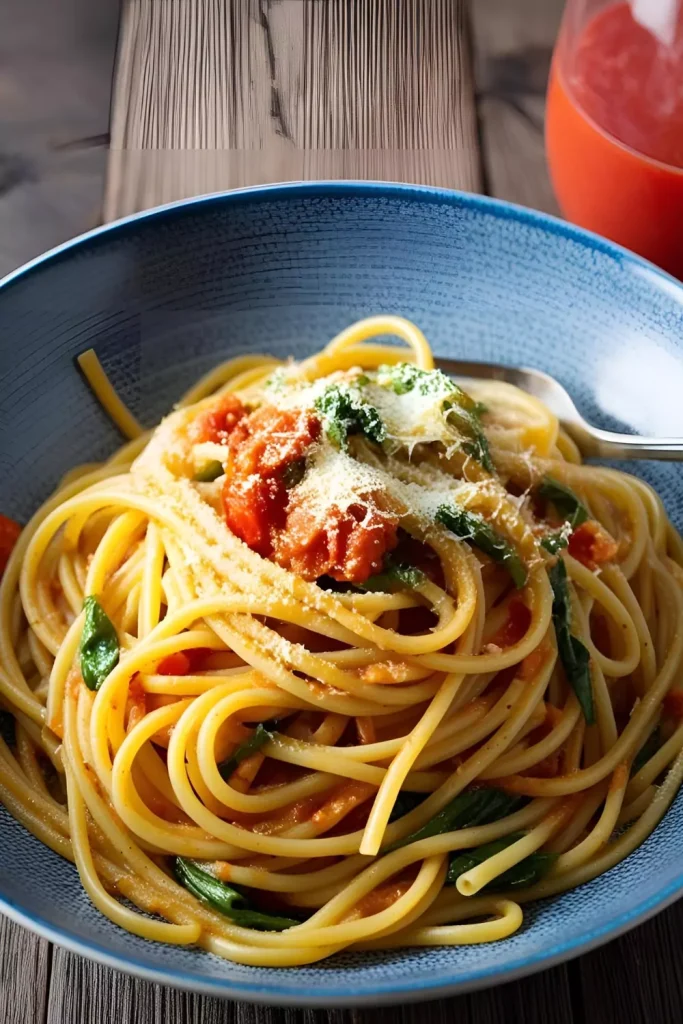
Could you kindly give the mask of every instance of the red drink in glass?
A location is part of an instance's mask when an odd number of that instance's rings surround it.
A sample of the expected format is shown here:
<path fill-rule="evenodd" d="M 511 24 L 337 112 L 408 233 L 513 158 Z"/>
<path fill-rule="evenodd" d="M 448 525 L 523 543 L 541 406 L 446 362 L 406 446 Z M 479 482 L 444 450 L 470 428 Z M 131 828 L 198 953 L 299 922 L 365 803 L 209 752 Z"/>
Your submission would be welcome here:
<path fill-rule="evenodd" d="M 683 279 L 683 12 L 679 9 L 674 38 L 667 46 L 634 20 L 629 3 L 576 0 L 568 4 L 552 66 L 547 105 L 546 144 L 552 181 L 561 208 L 568 219 L 617 241 Z"/>

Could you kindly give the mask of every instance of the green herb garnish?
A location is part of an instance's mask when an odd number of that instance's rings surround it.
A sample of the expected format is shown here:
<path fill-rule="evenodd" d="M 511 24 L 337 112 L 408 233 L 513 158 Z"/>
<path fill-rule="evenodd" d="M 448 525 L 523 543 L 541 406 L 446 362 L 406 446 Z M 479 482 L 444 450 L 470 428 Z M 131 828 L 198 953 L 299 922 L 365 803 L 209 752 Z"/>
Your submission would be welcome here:
<path fill-rule="evenodd" d="M 264 931 L 282 931 L 301 923 L 296 920 L 260 912 L 252 909 L 247 899 L 237 890 L 229 886 L 202 869 L 194 862 L 182 857 L 176 857 L 174 867 L 177 881 L 198 899 L 232 920 L 241 927 Z"/>
<path fill-rule="evenodd" d="M 568 538 L 566 532 L 561 531 L 545 536 L 540 542 L 540 545 L 551 554 L 555 555 L 568 546 Z"/>
<path fill-rule="evenodd" d="M 560 516 L 568 523 L 572 530 L 575 529 L 589 518 L 588 510 L 575 493 L 568 487 L 550 476 L 546 476 L 538 488 L 537 492 L 539 496 L 552 504 Z"/>
<path fill-rule="evenodd" d="M 217 460 L 212 460 L 195 473 L 193 480 L 197 482 L 212 482 L 224 474 L 224 466 Z"/>
<path fill-rule="evenodd" d="M 87 596 L 84 602 L 85 619 L 79 649 L 81 674 L 86 685 L 91 690 L 98 690 L 119 661 L 119 642 L 115 627 L 95 596 Z"/>
<path fill-rule="evenodd" d="M 287 373 L 286 368 L 281 366 L 276 369 L 266 380 L 264 383 L 264 388 L 274 393 L 281 393 L 288 386 Z"/>
<path fill-rule="evenodd" d="M 588 725 L 593 725 L 595 721 L 589 653 L 583 642 L 571 633 L 571 603 L 565 562 L 559 558 L 557 563 L 548 570 L 549 577 L 553 592 L 552 616 L 557 640 L 558 654 L 566 676 L 578 699 Z"/>
<path fill-rule="evenodd" d="M 442 394 L 456 401 L 464 408 L 471 412 L 475 410 L 476 404 L 472 398 L 456 384 L 454 380 L 439 370 L 426 370 L 419 368 L 412 364 L 403 362 L 392 365 L 381 365 L 378 370 L 377 381 L 380 386 L 389 386 L 396 394 L 401 395 L 415 390 L 425 396 Z"/>
<path fill-rule="evenodd" d="M 517 588 L 523 587 L 527 579 L 527 569 L 515 548 L 503 537 L 480 515 L 466 510 L 455 505 L 441 505 L 436 512 L 436 520 L 444 525 L 458 537 L 477 548 L 496 562 L 505 566 Z"/>
<path fill-rule="evenodd" d="M 557 854 L 536 851 L 494 879 L 480 891 L 485 892 L 525 888 L 537 883 L 547 872 L 557 858 Z M 457 853 L 451 859 L 445 884 L 455 885 L 459 876 L 510 846 L 523 837 L 524 833 L 516 833 L 499 839 L 474 849 Z"/>
<path fill-rule="evenodd" d="M 485 408 L 482 404 L 474 401 L 455 381 L 439 370 L 424 370 L 408 363 L 399 363 L 392 366 L 386 365 L 379 367 L 377 381 L 381 386 L 390 387 L 396 394 L 401 395 L 415 390 L 423 396 L 443 396 L 443 411 L 447 421 L 452 421 L 455 427 L 469 439 L 463 446 L 463 450 L 478 461 L 488 472 L 493 473 L 494 469 L 487 440 L 481 425 L 480 417 Z"/>
<path fill-rule="evenodd" d="M 426 798 L 427 794 L 421 793 L 416 793 L 404 791 L 400 791 L 396 799 L 389 818 L 390 823 L 404 816 L 422 803 Z"/>
<path fill-rule="evenodd" d="M 630 775 L 632 776 L 638 773 L 651 758 L 655 755 L 662 745 L 662 740 L 660 727 L 658 725 L 651 733 L 634 758 L 631 766 Z"/>
<path fill-rule="evenodd" d="M 218 770 L 223 779 L 228 780 L 241 762 L 260 750 L 265 744 L 274 738 L 274 734 L 262 723 L 258 723 L 250 737 L 246 740 L 224 761 L 218 765 Z"/>
<path fill-rule="evenodd" d="M 315 407 L 322 416 L 326 433 L 332 442 L 344 451 L 348 450 L 348 436 L 361 433 L 375 444 L 381 444 L 386 439 L 386 428 L 376 408 L 363 399 L 358 390 L 346 384 L 334 384 L 327 387 L 323 393 L 315 402 Z"/>
<path fill-rule="evenodd" d="M 421 570 L 413 566 L 395 562 L 390 554 L 385 558 L 382 572 L 371 577 L 364 583 L 359 585 L 361 590 L 376 592 L 390 593 L 396 590 L 409 589 L 415 589 L 424 583 L 427 578 Z"/>
<path fill-rule="evenodd" d="M 481 430 L 474 440 L 463 443 L 463 451 L 468 455 L 472 457 L 493 475 L 494 469 L 487 438 Z"/>
<path fill-rule="evenodd" d="M 526 802 L 525 798 L 510 794 L 494 788 L 467 789 L 457 796 L 423 826 L 412 834 L 392 844 L 382 852 L 387 853 L 426 838 L 461 829 L 487 824 L 507 816 Z"/>

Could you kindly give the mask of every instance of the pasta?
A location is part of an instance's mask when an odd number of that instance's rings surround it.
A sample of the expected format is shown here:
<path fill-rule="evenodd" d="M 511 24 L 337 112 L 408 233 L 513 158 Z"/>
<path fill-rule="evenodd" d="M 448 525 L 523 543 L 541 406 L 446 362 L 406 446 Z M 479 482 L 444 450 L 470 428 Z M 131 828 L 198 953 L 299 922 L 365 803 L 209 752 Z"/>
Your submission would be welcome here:
<path fill-rule="evenodd" d="M 583 465 L 574 444 L 539 401 L 499 382 L 471 381 L 464 391 L 437 369 L 420 329 L 399 317 L 381 316 L 350 326 L 318 354 L 297 364 L 254 355 L 230 360 L 198 383 L 153 433 L 145 433 L 114 392 L 92 351 L 80 358 L 81 369 L 130 441 L 106 463 L 74 469 L 21 533 L 3 519 L 0 540 L 9 556 L 0 591 L 0 700 L 15 729 L 13 743 L 0 739 L 0 801 L 43 843 L 76 864 L 85 890 L 99 911 L 130 932 L 162 943 L 195 944 L 240 964 L 290 966 L 315 962 L 341 950 L 487 942 L 505 938 L 522 926 L 524 902 L 570 889 L 609 869 L 643 842 L 673 801 L 683 774 L 683 700 L 678 689 L 683 651 L 683 546 L 655 493 L 644 482 L 613 469 Z M 403 345 L 378 342 L 389 334 Z"/>

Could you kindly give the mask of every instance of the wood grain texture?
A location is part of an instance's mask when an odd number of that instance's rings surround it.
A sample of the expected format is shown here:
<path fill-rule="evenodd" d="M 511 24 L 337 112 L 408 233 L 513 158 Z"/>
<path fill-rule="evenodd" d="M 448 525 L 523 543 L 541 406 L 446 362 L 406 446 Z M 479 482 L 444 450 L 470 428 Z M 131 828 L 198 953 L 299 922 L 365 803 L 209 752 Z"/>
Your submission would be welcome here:
<path fill-rule="evenodd" d="M 111 84 L 118 25 L 119 0 L 1 0 L 0 5 L 0 277 L 33 256 L 99 223 L 105 170 Z"/>
<path fill-rule="evenodd" d="M 343 1024 L 460 1024 L 535 1024 L 574 1024 L 564 966 L 510 985 L 452 999 L 417 1005 L 358 1010 L 305 1010 L 258 1006 L 202 997 L 150 984 L 92 963 L 60 949 L 55 949 L 46 1024 L 168 1024 Z"/>
<path fill-rule="evenodd" d="M 477 131 L 464 0 L 173 0 L 125 0 L 113 98 L 111 151 L 105 206 L 105 220 L 169 200 L 209 191 L 276 181 L 324 178 L 368 178 L 412 181 L 478 190 L 481 184 Z"/>
<path fill-rule="evenodd" d="M 23 1024 L 27 1022 L 44 1021 L 46 1012 L 48 980 L 50 968 L 51 949 L 48 943 L 3 917 L 0 917 L 0 1021 L 4 1024 Z"/>
<path fill-rule="evenodd" d="M 471 0 L 471 10 L 476 82 L 485 174 L 487 190 L 491 195 L 556 214 L 558 209 L 547 174 L 543 139 L 545 95 L 550 59 L 565 0 Z"/>
<path fill-rule="evenodd" d="M 477 189 L 481 186 L 465 0 L 124 0 L 105 214 L 108 218 L 191 193 L 287 178 L 342 177 L 398 178 Z M 679 1022 L 683 1017 L 683 970 L 678 952 L 683 931 L 683 906 L 677 906 L 615 942 L 575 962 L 507 986 L 426 1005 L 361 1011 L 317 1011 L 259 1007 L 194 996 L 139 981 L 55 948 L 0 918 L 0 1023 L 5 1024 L 167 1024 L 499 1024 L 630 1024 Z M 98 216 L 117 0 L 4 0 L 0 6 L 0 272 L 95 222 Z M 537 207 L 555 209 L 545 171 L 542 141 L 543 95 L 550 48 L 561 6 L 560 0 L 471 0 L 487 183 L 492 193 Z"/>
<path fill-rule="evenodd" d="M 583 1004 L 591 1010 L 587 1019 L 604 1024 L 679 1024 L 683 1017 L 683 962 L 680 953 L 683 936 L 683 900 L 679 902 L 656 917 L 597 951 L 581 958 L 578 963 Z"/>

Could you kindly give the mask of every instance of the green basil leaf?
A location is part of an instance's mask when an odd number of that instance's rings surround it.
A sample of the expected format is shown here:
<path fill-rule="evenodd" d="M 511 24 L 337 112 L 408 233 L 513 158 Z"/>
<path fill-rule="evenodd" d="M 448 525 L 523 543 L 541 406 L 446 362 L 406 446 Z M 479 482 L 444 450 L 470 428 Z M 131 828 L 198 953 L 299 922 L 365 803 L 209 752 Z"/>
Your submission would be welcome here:
<path fill-rule="evenodd" d="M 327 387 L 323 393 L 315 402 L 315 407 L 322 417 L 327 435 L 333 443 L 343 450 L 348 450 L 348 437 L 353 434 L 363 434 L 371 441 L 379 445 L 386 439 L 386 428 L 376 408 L 362 398 L 359 391 L 346 384 L 334 384 Z"/>
<path fill-rule="evenodd" d="M 473 412 L 476 408 L 476 404 L 471 397 L 457 385 L 454 380 L 439 370 L 426 370 L 419 368 L 412 364 L 403 362 L 392 365 L 383 365 L 378 368 L 377 382 L 382 386 L 391 388 L 396 394 L 401 395 L 416 390 L 421 394 L 425 396 L 442 394 L 456 402 L 469 412 Z"/>
<path fill-rule="evenodd" d="M 454 421 L 454 425 L 469 439 L 463 446 L 463 450 L 478 461 L 488 472 L 493 473 L 494 469 L 487 440 L 481 425 L 480 416 L 487 409 L 480 403 L 476 402 L 455 381 L 439 370 L 424 370 L 408 363 L 399 363 L 391 366 L 387 365 L 380 366 L 377 375 L 377 383 L 381 386 L 391 388 L 396 394 L 402 395 L 415 390 L 420 394 L 426 396 L 443 396 L 443 411 L 447 420 Z"/>
<path fill-rule="evenodd" d="M 558 513 L 570 524 L 571 528 L 575 529 L 589 518 L 588 510 L 575 493 L 568 487 L 550 476 L 546 476 L 538 488 L 537 493 L 544 499 L 552 504 Z"/>
<path fill-rule="evenodd" d="M 119 642 L 115 627 L 95 596 L 87 596 L 84 602 L 85 619 L 79 649 L 81 674 L 87 687 L 92 690 L 98 690 L 119 661 Z"/>
<path fill-rule="evenodd" d="M 390 823 L 402 817 L 420 805 L 426 798 L 427 794 L 421 793 L 416 793 L 404 791 L 400 791 L 397 797 L 393 808 L 389 818 Z"/>
<path fill-rule="evenodd" d="M 633 776 L 639 772 L 644 766 L 657 752 L 662 744 L 662 739 L 660 727 L 658 725 L 650 734 L 645 742 L 636 755 L 631 766 L 630 775 Z"/>
<path fill-rule="evenodd" d="M 571 634 L 571 604 L 565 562 L 559 558 L 555 565 L 549 568 L 548 573 L 553 593 L 552 617 L 556 635 L 559 659 L 564 669 L 567 680 L 572 687 L 579 701 L 587 724 L 593 725 L 595 720 L 589 652 L 581 640 Z"/>
<path fill-rule="evenodd" d="M 262 723 L 258 723 L 251 736 L 238 747 L 229 758 L 219 764 L 218 769 L 223 779 L 228 780 L 241 762 L 261 749 L 266 743 L 274 738 L 274 734 Z"/>
<path fill-rule="evenodd" d="M 453 831 L 490 823 L 507 816 L 524 805 L 527 799 L 493 788 L 465 789 L 423 826 L 412 834 L 392 844 L 382 852 L 387 853 L 423 839 Z"/>
<path fill-rule="evenodd" d="M 525 888 L 539 881 L 545 875 L 558 856 L 552 853 L 537 851 L 503 873 L 487 885 L 480 891 L 487 892 Z M 446 884 L 455 885 L 459 876 L 475 867 L 510 846 L 523 837 L 524 833 L 514 833 L 474 849 L 454 854 L 450 861 Z"/>
<path fill-rule="evenodd" d="M 395 562 L 391 555 L 386 555 L 384 562 L 383 571 L 371 577 L 358 587 L 364 591 L 390 593 L 396 590 L 405 589 L 415 589 L 424 583 L 427 577 L 421 570 L 413 566 Z"/>
<path fill-rule="evenodd" d="M 496 562 L 505 566 L 517 588 L 523 587 L 527 579 L 527 571 L 524 563 L 514 547 L 481 516 L 454 505 L 440 505 L 435 518 L 457 536 L 483 552 Z"/>
<path fill-rule="evenodd" d="M 251 909 L 247 899 L 237 890 L 229 886 L 202 869 L 192 861 L 182 857 L 176 857 L 174 867 L 177 880 L 200 901 L 210 906 L 242 927 L 265 931 L 282 931 L 301 923 L 296 920 L 264 913 Z"/>
<path fill-rule="evenodd" d="M 482 430 L 477 431 L 473 440 L 463 444 L 463 450 L 477 461 L 489 472 L 493 474 L 495 470 L 490 453 L 488 441 Z"/>
<path fill-rule="evenodd" d="M 560 551 L 568 546 L 568 537 L 564 532 L 559 531 L 545 537 L 540 541 L 540 545 L 551 554 L 558 554 Z"/>
<path fill-rule="evenodd" d="M 195 473 L 194 481 L 199 482 L 211 482 L 224 475 L 224 467 L 217 459 L 209 462 L 203 467 Z"/>

